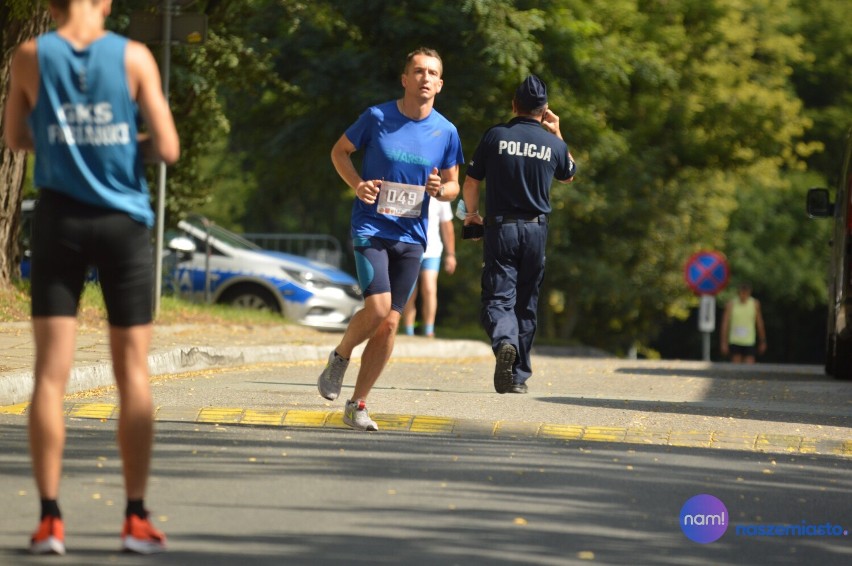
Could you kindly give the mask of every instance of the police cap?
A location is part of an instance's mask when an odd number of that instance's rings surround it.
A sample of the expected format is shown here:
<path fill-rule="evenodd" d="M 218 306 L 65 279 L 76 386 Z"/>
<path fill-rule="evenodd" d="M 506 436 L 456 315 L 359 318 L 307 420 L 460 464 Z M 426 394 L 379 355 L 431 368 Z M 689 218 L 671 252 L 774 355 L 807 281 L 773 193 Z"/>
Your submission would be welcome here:
<path fill-rule="evenodd" d="M 547 104 L 547 95 L 546 86 L 536 75 L 530 75 L 520 84 L 516 91 L 515 96 L 516 101 L 526 110 L 534 110 L 542 107 Z"/>

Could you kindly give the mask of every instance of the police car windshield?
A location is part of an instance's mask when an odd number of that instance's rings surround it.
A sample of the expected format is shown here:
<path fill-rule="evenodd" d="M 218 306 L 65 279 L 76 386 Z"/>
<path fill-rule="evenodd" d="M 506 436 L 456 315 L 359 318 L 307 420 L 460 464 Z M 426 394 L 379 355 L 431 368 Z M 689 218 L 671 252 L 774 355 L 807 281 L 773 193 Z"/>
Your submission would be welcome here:
<path fill-rule="evenodd" d="M 211 237 L 232 248 L 237 249 L 256 251 L 262 250 L 262 248 L 238 235 L 214 224 L 208 222 L 206 226 L 203 218 L 192 217 L 185 220 L 198 230 L 209 232 Z"/>

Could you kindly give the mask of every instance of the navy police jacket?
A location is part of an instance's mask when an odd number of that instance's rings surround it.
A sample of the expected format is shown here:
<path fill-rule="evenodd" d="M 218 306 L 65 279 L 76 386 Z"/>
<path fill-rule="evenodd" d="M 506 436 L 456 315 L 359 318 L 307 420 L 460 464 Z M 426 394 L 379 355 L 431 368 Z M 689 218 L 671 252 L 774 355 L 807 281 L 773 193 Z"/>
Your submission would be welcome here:
<path fill-rule="evenodd" d="M 553 178 L 565 181 L 575 175 L 576 165 L 569 157 L 567 143 L 543 128 L 538 120 L 527 117 L 516 117 L 507 123 L 495 125 L 484 134 L 476 150 L 466 175 L 480 181 L 485 180 L 487 185 L 485 205 L 488 216 L 533 216 L 551 213 L 550 190 Z"/>

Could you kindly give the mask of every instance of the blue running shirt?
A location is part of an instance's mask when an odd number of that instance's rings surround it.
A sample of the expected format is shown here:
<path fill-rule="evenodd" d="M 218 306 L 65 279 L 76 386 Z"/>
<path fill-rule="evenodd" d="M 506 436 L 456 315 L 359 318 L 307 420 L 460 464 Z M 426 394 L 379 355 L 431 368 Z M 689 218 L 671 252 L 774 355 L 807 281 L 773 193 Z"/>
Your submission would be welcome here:
<path fill-rule="evenodd" d="M 367 109 L 344 134 L 357 149 L 364 149 L 361 177 L 365 180 L 383 180 L 424 187 L 434 166 L 439 170 L 451 168 L 464 162 L 460 138 L 454 125 L 433 108 L 428 117 L 418 121 L 410 119 L 398 111 L 396 99 Z M 352 237 L 374 237 L 426 246 L 429 203 L 431 197 L 426 194 L 419 218 L 407 218 L 377 213 L 377 203 L 368 205 L 355 197 L 352 213 Z"/>
<path fill-rule="evenodd" d="M 89 205 L 126 212 L 130 217 L 150 227 L 154 222 L 142 158 L 137 142 L 138 107 L 130 95 L 127 82 L 125 63 L 126 38 L 109 32 L 80 51 L 55 32 L 50 32 L 37 37 L 37 52 L 40 75 L 38 99 L 28 121 L 35 137 L 35 185 L 40 188 L 54 190 Z"/>

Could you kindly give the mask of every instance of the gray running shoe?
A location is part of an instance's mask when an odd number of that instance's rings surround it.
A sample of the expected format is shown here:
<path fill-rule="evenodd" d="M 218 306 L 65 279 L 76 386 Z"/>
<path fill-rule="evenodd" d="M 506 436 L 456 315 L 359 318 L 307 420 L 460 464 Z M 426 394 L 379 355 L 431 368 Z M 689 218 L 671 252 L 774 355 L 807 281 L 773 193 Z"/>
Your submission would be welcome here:
<path fill-rule="evenodd" d="M 352 428 L 365 431 L 378 431 L 377 423 L 370 418 L 364 401 L 361 399 L 346 402 L 343 415 L 343 422 Z"/>
<path fill-rule="evenodd" d="M 327 365 L 319 376 L 317 383 L 318 390 L 321 396 L 329 400 L 334 400 L 339 396 L 342 386 L 344 375 L 350 361 L 340 356 L 333 350 L 329 356 Z"/>
<path fill-rule="evenodd" d="M 515 348 L 508 341 L 502 341 L 496 354 L 496 362 L 494 376 L 494 386 L 497 393 L 503 394 L 508 392 L 512 389 L 513 381 L 513 367 L 517 356 Z"/>

